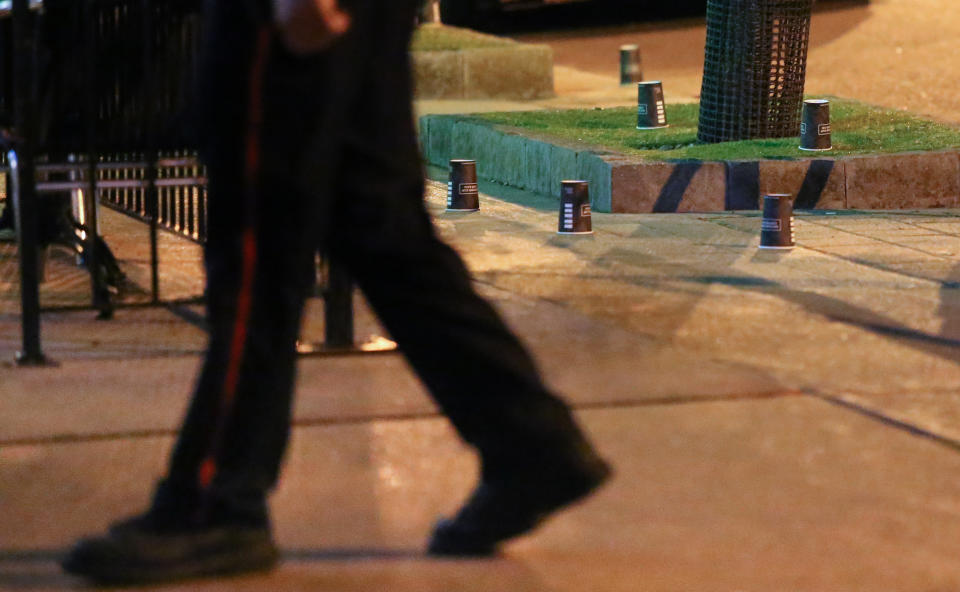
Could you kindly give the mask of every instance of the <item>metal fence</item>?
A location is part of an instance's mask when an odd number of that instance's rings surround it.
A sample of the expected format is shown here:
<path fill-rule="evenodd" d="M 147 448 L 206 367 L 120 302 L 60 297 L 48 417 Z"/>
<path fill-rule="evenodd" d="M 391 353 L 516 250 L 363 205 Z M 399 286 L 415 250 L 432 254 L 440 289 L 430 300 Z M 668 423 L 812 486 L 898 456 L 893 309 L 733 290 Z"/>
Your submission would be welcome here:
<path fill-rule="evenodd" d="M 45 360 L 40 346 L 37 201 L 44 194 L 75 192 L 82 195 L 83 220 L 78 222 L 76 247 L 82 252 L 91 276 L 93 307 L 107 318 L 115 307 L 103 273 L 103 251 L 98 252 L 98 203 L 148 224 L 150 231 L 151 302 L 159 304 L 158 231 L 168 231 L 201 244 L 207 237 L 206 178 L 197 158 L 190 111 L 197 74 L 201 35 L 200 0 L 13 0 L 0 3 L 0 154 L 0 163 L 11 181 L 8 198 L 13 200 L 17 219 L 23 327 L 22 364 L 40 364 Z M 327 289 L 328 344 L 345 349 L 353 344 L 351 284 L 340 281 Z"/>

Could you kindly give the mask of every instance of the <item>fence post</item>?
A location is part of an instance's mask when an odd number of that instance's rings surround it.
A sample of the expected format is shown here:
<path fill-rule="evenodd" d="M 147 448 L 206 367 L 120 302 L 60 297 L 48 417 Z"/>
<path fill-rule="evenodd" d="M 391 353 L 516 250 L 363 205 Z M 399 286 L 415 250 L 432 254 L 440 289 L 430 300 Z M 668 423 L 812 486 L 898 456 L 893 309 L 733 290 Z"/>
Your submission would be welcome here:
<path fill-rule="evenodd" d="M 423 4 L 419 17 L 419 23 L 441 23 L 441 14 L 439 0 L 426 0 Z"/>
<path fill-rule="evenodd" d="M 46 364 L 47 360 L 42 352 L 40 334 L 39 271 L 39 240 L 35 165 L 33 152 L 36 132 L 36 83 L 34 66 L 35 50 L 35 39 L 29 9 L 29 0 L 12 0 L 13 68 L 14 79 L 13 90 L 14 129 L 19 141 L 9 151 L 10 177 L 18 240 L 21 294 L 22 351 L 17 354 L 17 363 L 24 366 Z"/>
<path fill-rule="evenodd" d="M 151 0 L 141 0 L 142 19 L 143 63 L 144 80 L 142 102 L 146 144 L 144 151 L 145 168 L 144 173 L 144 195 L 149 225 L 151 277 L 151 304 L 160 303 L 159 284 L 158 232 L 160 211 L 159 204 L 159 192 L 156 184 L 157 176 L 157 162 L 158 158 L 156 132 L 157 128 L 154 90 L 155 86 L 154 49 L 154 21 Z"/>
<path fill-rule="evenodd" d="M 354 328 L 353 305 L 352 301 L 353 287 L 352 281 L 343 266 L 335 262 L 329 264 L 328 281 L 324 291 L 325 343 L 327 347 L 336 348 L 343 348 L 354 347 Z"/>
<path fill-rule="evenodd" d="M 82 111 L 86 126 L 85 135 L 87 156 L 86 169 L 86 187 L 83 197 L 85 235 L 83 248 L 86 265 L 91 277 L 92 306 L 99 311 L 98 319 L 110 319 L 113 314 L 113 307 L 107 287 L 105 274 L 101 274 L 101 263 L 97 245 L 99 233 L 97 166 L 98 155 L 96 135 L 97 123 L 97 42 L 95 16 L 95 11 L 90 0 L 85 0 L 82 12 L 82 32 L 84 39 L 84 74 L 87 81 L 84 92 Z"/>

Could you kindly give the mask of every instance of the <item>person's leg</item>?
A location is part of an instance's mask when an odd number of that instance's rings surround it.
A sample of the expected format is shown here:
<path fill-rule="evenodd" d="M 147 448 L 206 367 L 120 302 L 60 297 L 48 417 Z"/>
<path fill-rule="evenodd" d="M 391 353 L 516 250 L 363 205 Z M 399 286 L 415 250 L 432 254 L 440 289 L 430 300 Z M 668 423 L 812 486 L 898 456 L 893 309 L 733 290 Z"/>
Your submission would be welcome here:
<path fill-rule="evenodd" d="M 476 293 L 459 255 L 436 237 L 422 202 L 419 177 L 409 174 L 391 179 L 379 176 L 389 165 L 370 154 L 357 152 L 345 169 L 350 179 L 341 189 L 336 218 L 343 221 L 332 233 L 331 252 L 334 258 L 345 263 L 383 322 L 461 435 L 482 452 L 487 472 L 514 465 L 536 465 L 540 454 L 553 455 L 547 447 L 526 448 L 527 443 L 559 446 L 580 435 L 565 404 L 546 389 L 530 355 L 490 305 Z M 358 171 L 352 163 L 362 163 Z"/>
<path fill-rule="evenodd" d="M 534 528 L 547 514 L 590 493 L 610 472 L 581 432 L 566 405 L 546 389 L 528 353 L 490 305 L 476 294 L 460 257 L 436 237 L 423 206 L 419 178 L 408 174 L 390 179 L 372 171 L 388 172 L 391 165 L 368 153 L 356 152 L 345 171 L 350 181 L 343 186 L 336 217 L 340 222 L 330 239 L 333 259 L 344 262 L 373 308 L 432 395 L 462 437 L 479 451 L 482 469 L 481 485 L 455 519 L 439 525 L 429 548 L 433 554 L 482 555 L 494 552 L 498 543 Z"/>
<path fill-rule="evenodd" d="M 346 264 L 374 309 L 461 436 L 481 453 L 483 485 L 456 519 L 439 526 L 430 550 L 439 554 L 480 554 L 492 552 L 497 542 L 533 528 L 543 515 L 588 493 L 607 477 L 608 468 L 594 453 L 563 402 L 547 390 L 529 355 L 491 306 L 476 294 L 460 257 L 436 237 L 423 203 L 423 183 L 409 99 L 409 80 L 405 53 L 390 50 L 390 43 L 403 43 L 394 22 L 406 22 L 406 15 L 385 14 L 377 36 L 385 48 L 370 61 L 364 89 L 350 119 L 350 133 L 345 146 L 328 249 L 334 258 Z"/>
<path fill-rule="evenodd" d="M 209 234 L 206 249 L 208 317 L 210 338 L 204 364 L 165 479 L 158 487 L 152 507 L 143 515 L 116 525 L 106 536 L 82 542 L 65 561 L 66 570 L 103 581 L 138 582 L 265 568 L 276 562 L 276 550 L 271 542 L 266 497 L 275 483 L 287 441 L 300 317 L 311 279 L 315 242 L 309 230 L 307 200 L 292 184 L 294 165 L 307 135 L 302 126 L 290 128 L 284 118 L 292 107 L 303 106 L 295 75 L 320 64 L 301 62 L 293 64 L 276 58 L 273 36 L 266 28 L 258 30 L 234 14 L 232 2 L 223 2 L 218 17 L 225 21 L 222 31 L 213 31 L 218 50 L 205 69 L 217 86 L 208 90 L 208 143 L 203 150 L 209 178 Z M 230 70 L 246 60 L 248 71 Z M 235 104 L 249 106 L 249 115 Z"/>

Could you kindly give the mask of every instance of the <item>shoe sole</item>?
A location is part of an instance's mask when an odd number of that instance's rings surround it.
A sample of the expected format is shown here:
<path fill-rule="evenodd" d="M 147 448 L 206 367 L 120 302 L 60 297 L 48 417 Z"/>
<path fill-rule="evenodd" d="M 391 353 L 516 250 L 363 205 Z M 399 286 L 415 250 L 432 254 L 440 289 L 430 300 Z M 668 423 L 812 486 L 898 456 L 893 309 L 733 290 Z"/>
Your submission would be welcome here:
<path fill-rule="evenodd" d="M 270 571 L 279 562 L 279 553 L 270 541 L 238 551 L 234 550 L 219 553 L 213 552 L 204 556 L 186 560 L 125 566 L 117 563 L 101 564 L 78 561 L 71 557 L 66 558 L 61 565 L 66 572 L 89 579 L 99 584 L 118 585 L 150 584 L 208 577 Z"/>

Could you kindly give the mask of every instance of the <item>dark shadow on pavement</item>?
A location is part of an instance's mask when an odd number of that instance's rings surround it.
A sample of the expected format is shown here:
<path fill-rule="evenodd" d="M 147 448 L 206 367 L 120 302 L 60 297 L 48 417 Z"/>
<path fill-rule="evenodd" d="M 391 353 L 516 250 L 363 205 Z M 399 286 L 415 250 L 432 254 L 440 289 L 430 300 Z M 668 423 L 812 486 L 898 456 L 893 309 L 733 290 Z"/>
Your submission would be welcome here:
<path fill-rule="evenodd" d="M 943 320 L 940 331 L 940 338 L 949 341 L 960 344 L 960 264 L 953 267 L 940 289 L 940 304 L 938 312 Z M 956 359 L 960 362 L 960 348 L 956 352 Z"/>
<path fill-rule="evenodd" d="M 67 549 L 0 549 L 0 590 L 51 590 L 72 587 L 67 583 L 71 579 L 60 570 L 59 561 L 66 553 Z"/>
<path fill-rule="evenodd" d="M 354 548 L 297 549 L 281 549 L 282 557 L 286 560 L 311 561 L 357 561 L 380 560 L 380 561 L 424 559 L 428 558 L 423 549 L 391 549 L 358 547 Z"/>

